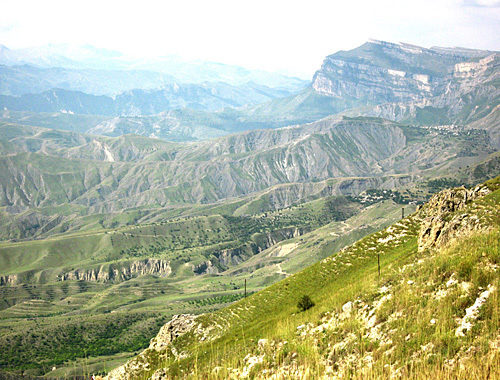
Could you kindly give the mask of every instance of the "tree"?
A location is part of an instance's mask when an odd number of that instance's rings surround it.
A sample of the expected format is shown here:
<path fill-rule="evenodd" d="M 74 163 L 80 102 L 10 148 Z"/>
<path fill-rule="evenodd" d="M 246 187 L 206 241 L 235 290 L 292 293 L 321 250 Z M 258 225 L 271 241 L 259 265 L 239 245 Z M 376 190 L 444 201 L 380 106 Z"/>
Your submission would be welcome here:
<path fill-rule="evenodd" d="M 307 295 L 303 295 L 298 302 L 298 304 L 297 305 L 300 311 L 304 311 L 309 309 L 315 305 L 311 298 Z"/>

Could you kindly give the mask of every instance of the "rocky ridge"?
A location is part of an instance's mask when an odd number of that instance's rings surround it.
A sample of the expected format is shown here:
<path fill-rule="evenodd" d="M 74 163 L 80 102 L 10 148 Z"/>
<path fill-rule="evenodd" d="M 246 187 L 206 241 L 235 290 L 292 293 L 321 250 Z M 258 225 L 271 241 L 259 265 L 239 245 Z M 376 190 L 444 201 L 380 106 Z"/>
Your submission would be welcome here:
<path fill-rule="evenodd" d="M 196 322 L 196 316 L 187 314 L 181 315 L 174 315 L 171 320 L 162 327 L 156 337 L 152 339 L 148 348 L 122 366 L 111 371 L 104 379 L 107 380 L 128 380 L 133 379 L 147 371 L 153 370 L 150 364 L 151 360 L 157 361 L 168 355 L 172 355 L 176 358 L 187 357 L 187 353 L 178 351 L 173 343 L 180 338 L 189 332 L 193 332 L 198 340 L 204 341 L 207 337 L 210 329 L 206 329 L 200 324 Z M 152 374 L 151 379 L 157 379 L 164 378 L 166 372 L 160 369 Z"/>
<path fill-rule="evenodd" d="M 341 51 L 327 57 L 319 71 L 314 76 L 312 86 L 315 91 L 321 94 L 334 97 L 341 97 L 346 96 L 357 99 L 379 103 L 418 101 L 437 95 L 445 90 L 450 71 L 455 67 L 459 73 L 469 72 L 485 64 L 463 63 L 478 56 L 484 57 L 492 53 L 483 51 L 472 51 L 454 54 L 443 54 L 442 50 L 436 49 L 429 49 L 407 44 L 397 44 L 381 41 L 371 40 L 363 45 L 349 52 Z"/>

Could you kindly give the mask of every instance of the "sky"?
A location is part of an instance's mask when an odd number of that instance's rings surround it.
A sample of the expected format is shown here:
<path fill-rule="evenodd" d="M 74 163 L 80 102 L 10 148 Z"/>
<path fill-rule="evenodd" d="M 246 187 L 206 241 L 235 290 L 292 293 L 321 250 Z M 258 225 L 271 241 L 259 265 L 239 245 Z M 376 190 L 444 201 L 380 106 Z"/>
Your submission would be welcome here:
<path fill-rule="evenodd" d="M 324 57 L 339 50 L 350 50 L 364 43 L 370 38 L 393 42 L 403 42 L 425 47 L 438 46 L 456 46 L 500 51 L 500 0 L 308 0 L 304 1 L 288 0 L 178 0 L 174 1 L 130 0 L 0 0 L 0 43 L 12 49 L 64 43 L 78 45 L 89 45 L 120 51 L 131 56 L 150 57 L 175 54 L 188 59 L 197 59 L 233 64 L 249 68 L 283 72 L 310 78 L 320 66 Z"/>

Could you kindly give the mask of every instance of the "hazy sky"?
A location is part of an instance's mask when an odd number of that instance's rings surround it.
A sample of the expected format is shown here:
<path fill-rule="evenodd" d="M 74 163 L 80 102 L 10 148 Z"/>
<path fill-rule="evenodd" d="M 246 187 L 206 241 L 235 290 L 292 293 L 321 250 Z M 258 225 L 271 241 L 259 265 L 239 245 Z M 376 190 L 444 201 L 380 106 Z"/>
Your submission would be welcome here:
<path fill-rule="evenodd" d="M 133 0 L 88 0 L 84 1 L 52 0 L 0 0 L 0 43 L 10 48 L 22 48 L 54 43 L 91 44 L 97 47 L 107 48 L 138 56 L 155 56 L 175 54 L 191 59 L 211 60 L 254 68 L 301 73 L 310 78 L 325 56 L 339 50 L 350 50 L 371 38 L 396 42 L 405 42 L 426 47 L 437 46 L 459 46 L 495 50 L 500 50 L 500 0 L 329 0 L 276 1 L 270 0 L 179 0 L 173 1 Z"/>

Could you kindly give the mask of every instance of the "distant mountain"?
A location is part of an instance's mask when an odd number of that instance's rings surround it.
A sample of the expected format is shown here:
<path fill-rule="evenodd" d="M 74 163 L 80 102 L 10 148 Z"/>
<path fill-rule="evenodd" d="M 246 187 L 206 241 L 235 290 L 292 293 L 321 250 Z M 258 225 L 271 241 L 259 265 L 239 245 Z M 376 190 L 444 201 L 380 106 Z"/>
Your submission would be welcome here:
<path fill-rule="evenodd" d="M 428 129 L 406 126 L 380 119 L 358 118 L 341 118 L 322 121 L 306 125 L 272 130 L 255 130 L 191 144 L 177 144 L 135 135 L 128 135 L 115 138 L 82 135 L 74 133 L 5 124 L 0 127 L 0 137 L 2 153 L 0 161 L 0 206 L 51 207 L 68 203 L 87 207 L 94 212 L 112 212 L 127 208 L 150 205 L 207 204 L 230 198 L 256 193 L 277 185 L 325 181 L 331 178 L 374 177 L 379 179 L 355 181 L 341 189 L 331 188 L 332 193 L 355 194 L 364 186 L 377 187 L 383 183 L 382 177 L 389 175 L 402 176 L 398 181 L 415 181 L 414 176 L 443 174 L 460 165 L 478 163 L 496 151 L 486 131 L 465 129 Z"/>
<path fill-rule="evenodd" d="M 239 107 L 245 105 L 258 104 L 274 98 L 289 95 L 287 90 L 274 89 L 254 83 L 249 83 L 237 86 L 233 86 L 223 83 L 210 83 L 206 82 L 198 84 L 163 84 L 160 88 L 152 89 L 134 89 L 123 92 L 115 96 L 93 95 L 81 92 L 62 89 L 53 89 L 38 93 L 23 94 L 19 96 L 0 95 L 0 109 L 16 111 L 45 112 L 58 112 L 87 115 L 128 116 L 144 116 L 156 114 L 173 109 L 188 108 L 195 110 L 214 111 L 227 107 Z"/>
<path fill-rule="evenodd" d="M 278 124 L 286 120 L 289 124 L 313 121 L 337 113 L 353 109 L 357 109 L 353 114 L 373 114 L 372 107 L 390 104 L 389 108 L 404 104 L 403 110 L 411 108 L 416 112 L 426 107 L 443 108 L 447 101 L 455 104 L 453 109 L 457 112 L 480 98 L 498 98 L 498 83 L 500 54 L 495 52 L 454 48 L 434 48 L 428 49 L 406 44 L 397 44 L 372 40 L 351 51 L 341 51 L 326 57 L 320 70 L 315 73 L 311 86 L 300 93 L 283 99 L 277 99 L 248 109 L 245 114 L 250 118 L 257 118 Z M 436 122 L 452 123 L 450 119 L 446 117 Z M 378 112 L 376 116 L 387 117 L 388 113 Z M 462 97 L 462 101 L 456 101 Z"/>
<path fill-rule="evenodd" d="M 0 65 L 0 94 L 4 95 L 19 96 L 27 94 L 37 94 L 57 88 L 74 91 L 78 91 L 93 95 L 102 95 L 113 96 L 132 89 L 157 89 L 176 82 L 174 76 L 164 73 L 139 70 L 105 70 L 83 69 L 69 69 L 58 67 L 42 68 L 25 64 L 20 66 L 12 66 Z"/>
<path fill-rule="evenodd" d="M 104 49 L 100 49 L 90 46 L 49 45 L 40 47 L 12 50 L 4 46 L 0 47 L 0 65 L 9 66 L 20 66 L 27 65 L 45 69 L 52 68 L 64 68 L 62 75 L 67 77 L 87 75 L 81 71 L 94 70 L 99 72 L 92 75 L 103 75 L 102 70 L 113 71 L 115 76 L 119 70 L 127 77 L 127 72 L 148 71 L 150 76 L 154 73 L 171 79 L 170 83 L 176 82 L 184 83 L 221 82 L 233 85 L 239 85 L 251 82 L 295 93 L 309 82 L 302 79 L 260 70 L 251 70 L 236 66 L 213 62 L 199 61 L 189 61 L 173 55 L 154 58 L 135 58 L 126 56 L 121 53 Z M 11 91 L 13 95 L 20 91 Z M 2 78 L 3 82 L 9 78 Z"/>
<path fill-rule="evenodd" d="M 370 41 L 354 50 L 338 52 L 326 58 L 320 70 L 316 72 L 311 85 L 297 94 L 286 96 L 286 92 L 252 83 L 237 88 L 221 84 L 177 85 L 167 84 L 156 90 L 135 90 L 122 93 L 111 99 L 102 99 L 109 107 L 103 108 L 97 98 L 91 98 L 81 94 L 66 93 L 67 97 L 58 90 L 43 94 L 0 98 L 0 108 L 12 110 L 29 110 L 37 112 L 67 112 L 116 116 L 162 114 L 139 119 L 102 119 L 77 131 L 114 136 L 132 133 L 178 141 L 198 140 L 251 129 L 274 128 L 310 122 L 339 113 L 349 116 L 372 116 L 422 125 L 466 124 L 481 120 L 500 104 L 499 53 L 457 48 L 435 48 L 427 49 L 405 44 L 395 44 L 377 41 Z M 13 112 L 3 112 L 4 121 L 66 129 L 80 123 L 79 116 L 70 117 L 66 114 L 36 115 L 17 115 Z M 211 112 L 224 107 L 232 107 L 221 111 Z M 79 97 L 84 97 L 87 101 L 79 102 Z M 54 93 L 59 94 L 55 100 Z"/>

